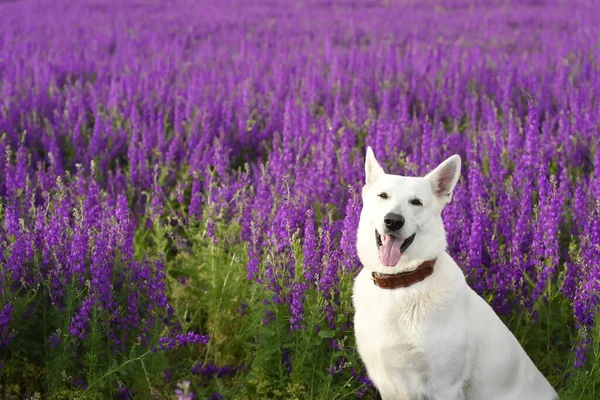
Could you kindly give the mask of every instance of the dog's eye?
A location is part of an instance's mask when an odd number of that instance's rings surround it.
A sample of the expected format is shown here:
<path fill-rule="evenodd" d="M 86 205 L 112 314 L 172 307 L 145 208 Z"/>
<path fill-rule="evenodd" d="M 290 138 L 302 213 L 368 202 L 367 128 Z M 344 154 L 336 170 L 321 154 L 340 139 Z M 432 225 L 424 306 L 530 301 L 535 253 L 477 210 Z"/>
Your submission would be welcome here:
<path fill-rule="evenodd" d="M 388 199 L 389 197 L 387 193 L 383 192 L 379 194 L 378 193 L 378 197 L 382 198 L 383 199 Z"/>
<path fill-rule="evenodd" d="M 415 198 L 415 199 L 410 200 L 410 204 L 416 206 L 421 206 L 423 205 L 421 201 L 419 199 Z"/>

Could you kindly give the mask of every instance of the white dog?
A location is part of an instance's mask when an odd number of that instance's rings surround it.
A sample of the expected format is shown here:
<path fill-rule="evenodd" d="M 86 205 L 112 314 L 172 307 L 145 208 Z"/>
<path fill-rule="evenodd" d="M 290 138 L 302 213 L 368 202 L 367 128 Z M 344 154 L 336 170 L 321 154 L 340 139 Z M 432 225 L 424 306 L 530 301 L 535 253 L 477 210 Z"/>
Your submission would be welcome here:
<path fill-rule="evenodd" d="M 461 270 L 445 251 L 447 244 L 441 213 L 443 208 L 449 201 L 460 174 L 461 162 L 459 155 L 451 156 L 425 177 L 407 177 L 385 174 L 369 146 L 366 157 L 366 184 L 362 190 L 363 204 L 357 236 L 358 255 L 364 267 L 354 282 L 355 329 L 358 351 L 366 366 L 369 376 L 385 400 L 404 399 L 546 400 L 558 398 L 556 392 L 536 367 L 515 338 L 486 302 L 469 287 Z"/>

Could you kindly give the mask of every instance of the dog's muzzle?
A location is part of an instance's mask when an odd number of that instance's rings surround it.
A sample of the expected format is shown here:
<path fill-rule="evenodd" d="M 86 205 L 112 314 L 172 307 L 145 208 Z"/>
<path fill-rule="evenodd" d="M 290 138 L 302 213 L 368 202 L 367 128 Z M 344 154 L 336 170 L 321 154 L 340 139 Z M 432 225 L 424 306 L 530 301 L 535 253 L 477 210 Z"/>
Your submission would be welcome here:
<path fill-rule="evenodd" d="M 416 233 L 405 239 L 403 239 L 395 235 L 391 234 L 384 235 L 383 238 L 376 229 L 375 232 L 376 244 L 379 252 L 380 262 L 384 265 L 390 267 L 394 267 L 398 262 L 401 256 L 411 245 L 416 235 Z"/>

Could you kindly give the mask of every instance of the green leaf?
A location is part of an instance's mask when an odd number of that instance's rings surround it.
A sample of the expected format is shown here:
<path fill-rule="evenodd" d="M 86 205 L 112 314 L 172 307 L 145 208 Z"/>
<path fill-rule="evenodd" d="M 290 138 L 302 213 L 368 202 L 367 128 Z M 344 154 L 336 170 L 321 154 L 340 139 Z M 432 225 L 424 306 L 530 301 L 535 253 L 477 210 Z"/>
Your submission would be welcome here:
<path fill-rule="evenodd" d="M 343 351 L 337 351 L 332 354 L 332 358 L 336 359 L 341 357 L 345 355 L 345 352 Z"/>
<path fill-rule="evenodd" d="M 318 336 L 325 339 L 329 339 L 335 337 L 335 334 L 336 332 L 332 330 L 321 330 L 320 332 L 319 330 Z"/>

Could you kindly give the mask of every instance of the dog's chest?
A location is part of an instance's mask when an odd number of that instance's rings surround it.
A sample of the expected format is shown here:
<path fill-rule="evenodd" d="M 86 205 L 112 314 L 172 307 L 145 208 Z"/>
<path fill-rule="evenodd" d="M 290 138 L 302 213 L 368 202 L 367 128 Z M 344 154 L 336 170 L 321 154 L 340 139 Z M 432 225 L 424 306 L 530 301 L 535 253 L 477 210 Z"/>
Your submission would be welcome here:
<path fill-rule="evenodd" d="M 354 295 L 355 309 L 355 331 L 358 349 L 361 356 L 367 367 L 370 376 L 381 391 L 387 386 L 391 392 L 395 392 L 397 387 L 411 388 L 418 392 L 426 385 L 431 368 L 427 355 L 432 353 L 425 335 L 429 325 L 427 298 L 412 303 L 410 298 L 402 298 L 391 291 L 374 290 L 368 287 L 363 287 L 357 282 Z"/>
<path fill-rule="evenodd" d="M 365 325 L 356 319 L 356 338 L 359 352 L 367 366 L 371 376 L 392 376 L 410 380 L 414 383 L 424 383 L 427 379 L 427 375 L 430 368 L 424 347 L 418 336 L 406 334 L 398 330 L 392 330 L 384 324 L 377 324 L 367 320 Z"/>

